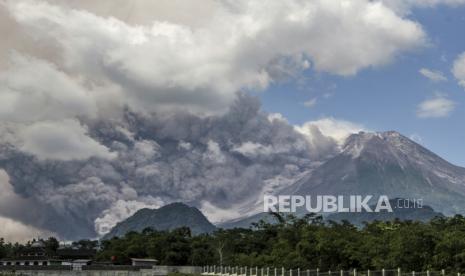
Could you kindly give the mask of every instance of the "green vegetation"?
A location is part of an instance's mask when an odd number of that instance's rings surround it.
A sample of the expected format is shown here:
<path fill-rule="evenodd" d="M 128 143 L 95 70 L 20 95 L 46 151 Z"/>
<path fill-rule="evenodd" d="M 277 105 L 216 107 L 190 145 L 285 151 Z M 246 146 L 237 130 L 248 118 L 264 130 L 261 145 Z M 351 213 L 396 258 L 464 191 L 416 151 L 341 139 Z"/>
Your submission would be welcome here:
<path fill-rule="evenodd" d="M 292 216 L 284 217 L 276 214 L 279 224 L 270 224 L 263 221 L 255 225 L 255 229 L 241 229 L 219 230 L 211 234 L 191 236 L 188 228 L 182 228 L 169 232 L 154 231 L 147 229 L 140 233 L 130 232 L 125 237 L 104 241 L 98 256 L 101 260 L 107 260 L 112 256 L 117 256 L 117 260 L 125 264 L 130 257 L 147 257 L 154 258 L 167 265 L 210 265 L 302 268 L 319 268 L 323 270 L 333 270 L 357 268 L 361 270 L 399 267 L 406 271 L 436 270 L 465 271 L 465 218 L 461 216 L 450 218 L 436 218 L 427 223 L 407 221 L 377 222 L 368 223 L 362 228 L 358 228 L 347 222 L 337 223 L 324 223 L 320 216 L 308 215 L 300 219 Z"/>
<path fill-rule="evenodd" d="M 35 240 L 30 241 L 27 243 L 23 245 L 24 244 L 14 243 L 6 243 L 4 239 L 5 238 L 0 238 L 0 259 L 10 257 L 17 255 L 20 250 L 31 245 Z M 55 253 L 59 246 L 59 242 L 56 238 L 52 237 L 49 238 L 45 240 L 40 240 L 44 242 L 47 253 L 47 254 L 52 255 Z"/>
<path fill-rule="evenodd" d="M 147 228 L 140 233 L 131 232 L 120 238 L 103 241 L 96 258 L 101 261 L 112 260 L 118 264 L 128 264 L 131 258 L 155 258 L 163 265 L 212 265 L 260 267 L 313 268 L 324 270 L 349 269 L 356 268 L 360 270 L 378 270 L 382 268 L 400 268 L 405 271 L 445 270 L 460 272 L 465 271 L 465 218 L 459 215 L 451 218 L 438 217 L 426 223 L 408 221 L 372 222 L 359 229 L 347 222 L 337 223 L 325 223 L 320 216 L 308 215 L 302 218 L 290 216 L 286 217 L 274 213 L 280 223 L 270 224 L 262 221 L 254 225 L 254 229 L 243 229 L 219 230 L 213 233 L 193 236 L 188 228 L 181 228 L 171 231 L 155 231 Z M 11 252 L 13 245 L 1 242 L 0 251 L 5 257 L 5 252 Z"/>
<path fill-rule="evenodd" d="M 192 234 L 210 233 L 216 230 L 216 227 L 208 221 L 208 220 L 197 208 L 189 206 L 185 204 L 177 202 L 166 205 L 158 209 L 148 209 L 146 208 L 138 210 L 135 214 L 117 224 L 103 239 L 109 239 L 118 236 L 124 236 L 126 232 L 135 231 L 139 232 L 147 228 L 152 228 L 155 230 L 170 230 L 185 226 L 190 228 Z"/>

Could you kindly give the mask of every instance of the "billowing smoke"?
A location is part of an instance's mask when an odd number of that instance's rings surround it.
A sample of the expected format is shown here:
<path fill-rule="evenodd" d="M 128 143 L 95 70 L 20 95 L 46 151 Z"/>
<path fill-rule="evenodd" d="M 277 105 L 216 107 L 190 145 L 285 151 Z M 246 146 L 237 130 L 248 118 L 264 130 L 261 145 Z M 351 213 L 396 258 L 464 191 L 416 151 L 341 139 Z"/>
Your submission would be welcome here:
<path fill-rule="evenodd" d="M 356 125 L 325 119 L 295 127 L 277 114 L 268 114 L 261 110 L 259 101 L 250 95 L 284 79 L 297 78 L 306 70 L 346 76 L 355 74 L 361 70 L 386 64 L 403 52 L 419 47 L 425 43 L 426 35 L 419 24 L 394 11 L 380 1 L 359 0 L 349 1 L 253 1 L 205 0 L 203 6 L 179 1 L 110 1 L 0 0 L 0 34 L 7 39 L 0 44 L 0 166 L 9 176 L 8 204 L 1 204 L 0 215 L 58 234 L 65 238 L 92 237 L 104 233 L 118 221 L 145 207 L 157 207 L 173 201 L 182 201 L 198 206 L 214 220 L 234 217 L 254 211 L 261 194 L 284 188 L 306 173 L 317 162 L 323 160 L 335 152 L 348 131 L 359 129 Z"/>
<path fill-rule="evenodd" d="M 260 110 L 259 100 L 239 93 L 237 100 L 225 115 L 201 117 L 187 113 L 177 113 L 167 116 L 154 114 L 142 115 L 127 110 L 121 120 L 84 120 L 80 122 L 88 131 L 88 135 L 108 150 L 110 157 L 97 155 L 84 160 L 74 159 L 43 159 L 9 144 L 3 143 L 0 158 L 0 166 L 5 169 L 16 192 L 27 200 L 39 203 L 42 215 L 34 222 L 37 226 L 59 233 L 65 237 L 92 236 L 106 232 L 115 223 L 142 207 L 157 207 L 165 203 L 176 201 L 187 202 L 200 207 L 206 202 L 221 209 L 226 209 L 241 203 L 255 202 L 264 191 L 276 185 L 281 186 L 283 179 L 293 179 L 310 168 L 312 162 L 331 155 L 336 149 L 337 145 L 334 139 L 319 135 L 320 144 L 312 144 L 283 119 L 271 116 Z"/>

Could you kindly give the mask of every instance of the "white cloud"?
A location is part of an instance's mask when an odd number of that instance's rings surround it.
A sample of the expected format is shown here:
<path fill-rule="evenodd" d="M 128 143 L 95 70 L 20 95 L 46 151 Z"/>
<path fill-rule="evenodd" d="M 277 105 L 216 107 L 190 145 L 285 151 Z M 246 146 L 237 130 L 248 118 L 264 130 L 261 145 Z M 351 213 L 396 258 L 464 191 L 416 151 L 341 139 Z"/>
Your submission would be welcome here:
<path fill-rule="evenodd" d="M 80 116 L 95 117 L 97 114 L 97 109 L 94 92 L 83 87 L 78 79 L 70 77 L 63 72 L 59 71 L 57 67 L 51 63 L 31 57 L 26 57 L 14 52 L 10 57 L 10 63 L 9 70 L 0 73 L 0 118 L 3 122 L 7 121 L 16 122 L 26 122 L 50 119 L 59 119 Z"/>
<path fill-rule="evenodd" d="M 292 76 L 294 71 L 306 70 L 311 62 L 315 70 L 341 75 L 352 75 L 365 68 L 386 64 L 401 52 L 413 49 L 424 44 L 425 35 L 420 25 L 410 20 L 400 17 L 382 4 L 366 0 L 342 1 L 302 1 L 296 0 L 282 2 L 238 1 L 217 3 L 212 6 L 206 23 L 195 24 L 187 20 L 155 21 L 145 25 L 132 25 L 111 17 L 101 17 L 89 12 L 56 6 L 37 1 L 6 1 L 11 14 L 28 33 L 33 35 L 36 41 L 60 48 L 64 54 L 55 60 L 67 72 L 82 78 L 92 87 L 111 87 L 121 93 L 117 99 L 137 110 L 171 110 L 176 107 L 201 112 L 224 111 L 234 98 L 234 93 L 241 89 L 263 89 L 283 75 Z M 91 11 L 103 9 L 86 7 Z"/>
<path fill-rule="evenodd" d="M 327 117 L 314 121 L 307 122 L 301 126 L 297 126 L 296 130 L 305 135 L 311 141 L 315 141 L 314 131 L 312 131 L 315 127 L 318 128 L 322 135 L 329 137 L 335 140 L 338 144 L 342 144 L 345 140 L 350 134 L 357 133 L 361 131 L 368 131 L 365 127 L 359 124 L 343 120 L 336 119 L 331 117 Z"/>
<path fill-rule="evenodd" d="M 313 98 L 309 100 L 308 100 L 303 103 L 305 107 L 306 107 L 310 108 L 315 106 L 317 102 L 317 98 Z"/>
<path fill-rule="evenodd" d="M 66 1 L 58 0 L 45 0 L 55 5 L 59 5 L 63 7 L 77 9 L 83 9 L 102 17 L 114 17 L 133 25 L 145 25 L 150 24 L 154 21 L 166 21 L 184 25 L 199 26 L 207 23 L 218 3 L 214 0 L 202 0 L 201 5 L 195 1 L 173 0 L 137 0 L 133 1 L 121 0 L 102 0 L 98 1 L 92 0 Z"/>
<path fill-rule="evenodd" d="M 92 157 L 96 157 L 108 159 L 114 158 L 115 154 L 111 153 L 109 149 L 99 143 L 87 135 L 87 128 L 75 120 L 68 119 L 61 121 L 44 121 L 31 124 L 24 127 L 19 130 L 19 136 L 21 140 L 20 148 L 24 151 L 32 154 L 36 156 L 40 159 L 68 160 L 79 159 L 86 159 Z"/>
<path fill-rule="evenodd" d="M 458 81 L 459 85 L 460 85 L 465 88 L 465 52 L 460 55 L 457 58 L 454 62 L 452 72 L 454 75 L 454 76 Z"/>
<path fill-rule="evenodd" d="M 111 157 L 107 149 L 91 138 L 87 136 L 85 126 L 81 125 L 76 118 L 84 118 L 93 119 L 97 118 L 106 105 L 98 102 L 111 102 L 111 94 L 104 95 L 106 90 L 96 91 L 89 87 L 77 76 L 71 76 L 62 71 L 54 64 L 37 58 L 24 56 L 18 53 L 13 53 L 10 57 L 9 70 L 0 72 L 0 115 L 3 141 L 7 140 L 27 152 L 36 155 L 41 159 L 69 160 L 74 158 L 83 159 L 93 156 L 107 158 Z"/>
<path fill-rule="evenodd" d="M 449 116 L 454 109 L 455 109 L 456 103 L 441 95 L 436 95 L 434 98 L 426 100 L 422 102 L 418 105 L 416 113 L 418 118 L 438 118 L 445 117 Z"/>
<path fill-rule="evenodd" d="M 421 68 L 419 71 L 420 74 L 432 81 L 435 82 L 447 81 L 447 79 L 442 72 L 428 69 L 426 68 Z"/>
<path fill-rule="evenodd" d="M 280 113 L 269 113 L 267 117 L 268 121 L 272 123 L 272 122 L 276 121 L 277 122 L 281 122 L 288 123 L 287 119 Z"/>
<path fill-rule="evenodd" d="M 465 0 L 378 0 L 386 5 L 390 8 L 401 14 L 410 13 L 412 8 L 431 8 L 440 5 L 452 6 L 453 7 L 465 4 Z"/>

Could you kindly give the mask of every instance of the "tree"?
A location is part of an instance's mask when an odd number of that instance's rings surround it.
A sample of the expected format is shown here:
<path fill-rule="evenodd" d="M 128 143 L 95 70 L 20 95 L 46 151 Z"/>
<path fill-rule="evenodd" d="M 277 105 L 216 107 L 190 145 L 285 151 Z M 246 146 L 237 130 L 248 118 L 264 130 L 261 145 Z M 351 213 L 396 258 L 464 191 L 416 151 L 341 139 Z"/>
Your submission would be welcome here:
<path fill-rule="evenodd" d="M 43 241 L 45 245 L 46 251 L 49 256 L 53 256 L 55 255 L 57 250 L 59 247 L 59 241 L 54 237 L 49 237 L 47 240 Z"/>

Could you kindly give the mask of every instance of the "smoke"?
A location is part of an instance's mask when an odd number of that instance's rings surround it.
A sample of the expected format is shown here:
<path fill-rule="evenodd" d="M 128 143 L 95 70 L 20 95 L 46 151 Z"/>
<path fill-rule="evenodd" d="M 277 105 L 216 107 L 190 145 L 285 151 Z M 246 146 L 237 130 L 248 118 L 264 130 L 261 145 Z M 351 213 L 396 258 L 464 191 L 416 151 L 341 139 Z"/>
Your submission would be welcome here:
<path fill-rule="evenodd" d="M 278 176 L 288 179 L 292 179 L 308 169 L 313 162 L 328 156 L 336 150 L 334 139 L 324 136 L 319 137 L 322 147 L 308 143 L 308 138 L 294 130 L 293 126 L 283 120 L 270 118 L 267 113 L 261 111 L 258 99 L 240 93 L 236 101 L 225 115 L 202 117 L 188 113 L 178 113 L 168 116 L 153 114 L 143 115 L 127 110 L 122 118 L 117 120 L 82 120 L 81 124 L 88 130 L 88 135 L 113 154 L 114 158 L 98 155 L 82 160 L 78 158 L 43 158 L 14 145 L 4 143 L 0 161 L 0 166 L 4 168 L 10 177 L 10 181 L 19 197 L 31 202 L 37 202 L 44 217 L 39 222 L 20 213 L 17 219 L 24 220 L 62 235 L 66 238 L 87 237 L 105 233 L 117 222 L 127 217 L 142 207 L 157 207 L 173 201 L 184 201 L 201 208 L 206 203 L 224 210 L 243 203 L 246 209 L 248 202 L 254 202 L 262 195 L 266 183 Z M 1 212 L 17 208 L 19 203 L 1 209 Z M 332 152 L 328 145 L 333 145 Z"/>
<path fill-rule="evenodd" d="M 208 17 L 199 7 L 188 10 L 208 22 L 200 23 L 190 19 L 180 19 L 187 6 L 178 4 L 182 8 L 169 10 L 173 15 L 166 19 L 157 12 L 151 21 L 146 19 L 139 21 L 128 20 L 119 14 L 127 4 L 119 6 L 109 1 L 53 1 L 3 0 L 0 6 L 9 22 L 25 37 L 31 40 L 8 43 L 9 50 L 16 50 L 23 58 L 6 58 L 2 63 L 10 62 L 10 67 L 32 68 L 28 71 L 46 75 L 40 79 L 34 74 L 20 73 L 26 83 L 30 83 L 30 79 L 39 81 L 30 93 L 49 97 L 61 107 L 66 107 L 69 98 L 61 99 L 58 94 L 38 89 L 36 86 L 52 88 L 68 87 L 66 97 L 77 97 L 79 105 L 68 110 L 89 116 L 98 109 L 99 115 L 115 112 L 115 107 L 128 106 L 135 111 L 171 111 L 175 109 L 188 110 L 198 113 L 222 113 L 233 102 L 235 93 L 240 90 L 262 90 L 281 78 L 298 76 L 301 72 L 309 69 L 339 75 L 353 75 L 366 68 L 380 66 L 390 62 L 401 53 L 425 44 L 425 34 L 420 25 L 415 22 L 399 16 L 381 3 L 365 0 L 357 0 L 346 3 L 320 0 L 311 2 L 296 0 L 283 2 L 269 1 L 220 1 L 213 3 L 206 1 Z M 139 1 L 134 5 L 135 17 L 150 10 L 162 10 L 168 5 L 166 1 Z M 24 44 L 43 45 L 47 49 L 56 49 L 53 55 L 17 46 Z M 22 88 L 7 84 L 9 90 L 16 91 Z"/>
<path fill-rule="evenodd" d="M 97 236 L 106 232 L 117 222 L 143 207 L 157 207 L 173 201 L 183 201 L 204 209 L 215 221 L 252 212 L 260 195 L 290 185 L 317 162 L 325 159 L 337 150 L 341 134 L 323 121 L 295 127 L 280 116 L 262 111 L 258 99 L 247 95 L 264 89 L 280 79 L 298 78 L 303 71 L 310 70 L 345 76 L 392 61 L 399 54 L 425 44 L 425 34 L 419 24 L 397 14 L 380 2 L 362 0 L 340 3 L 336 1 L 205 1 L 207 8 L 178 1 L 159 1 L 137 0 L 118 5 L 111 1 L 0 0 L 0 34 L 7 39 L 0 44 L 0 165 L 9 175 L 10 203 L 1 205 L 0 215 L 55 233 L 66 239 Z M 236 94 L 242 90 L 249 94 Z"/>
<path fill-rule="evenodd" d="M 23 198 L 15 193 L 12 186 L 9 182 L 9 178 L 5 171 L 0 170 L 0 188 L 1 192 L 0 197 L 0 210 L 4 210 L 0 216 L 0 223 L 2 226 L 0 229 L 0 237 L 1 237 L 10 242 L 24 242 L 33 238 L 42 237 L 47 237 L 55 234 L 49 231 L 38 228 L 33 226 L 10 218 L 11 217 L 16 217 L 20 216 L 29 220 L 35 218 L 36 222 L 40 215 L 35 208 L 35 204 Z M 16 206 L 13 209 L 12 206 Z"/>

